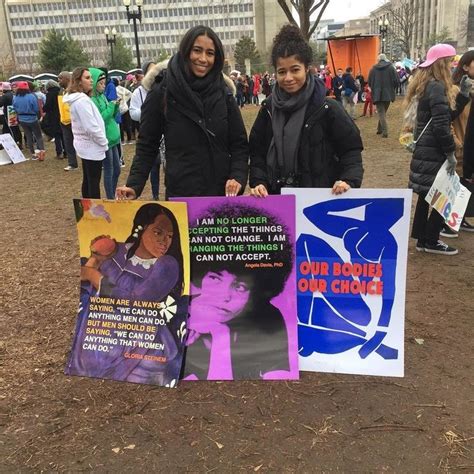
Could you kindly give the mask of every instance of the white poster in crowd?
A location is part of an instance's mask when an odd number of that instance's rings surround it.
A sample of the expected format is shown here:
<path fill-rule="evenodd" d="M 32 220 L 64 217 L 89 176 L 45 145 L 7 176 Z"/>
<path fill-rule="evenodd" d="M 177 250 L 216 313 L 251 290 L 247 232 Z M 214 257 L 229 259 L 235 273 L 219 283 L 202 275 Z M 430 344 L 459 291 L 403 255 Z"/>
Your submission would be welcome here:
<path fill-rule="evenodd" d="M 412 196 L 411 190 L 388 189 L 351 190 L 340 197 L 333 195 L 329 189 L 300 189 L 284 188 L 282 194 L 296 194 L 297 243 L 296 247 L 297 267 L 298 340 L 300 370 L 324 372 L 403 377 L 404 373 L 404 322 L 408 239 Z"/>
<path fill-rule="evenodd" d="M 0 144 L 3 148 L 2 158 L 1 156 L 0 164 L 8 164 L 12 162 L 15 164 L 25 161 L 27 161 L 21 150 L 18 147 L 14 140 L 10 134 L 0 134 Z"/>
<path fill-rule="evenodd" d="M 450 175 L 447 171 L 448 162 L 446 160 L 438 173 L 433 184 L 428 193 L 425 199 L 430 205 L 442 215 L 445 220 L 447 225 L 455 231 L 459 230 L 462 221 L 468 205 L 471 193 L 468 189 L 461 184 L 459 176 L 455 173 Z"/>

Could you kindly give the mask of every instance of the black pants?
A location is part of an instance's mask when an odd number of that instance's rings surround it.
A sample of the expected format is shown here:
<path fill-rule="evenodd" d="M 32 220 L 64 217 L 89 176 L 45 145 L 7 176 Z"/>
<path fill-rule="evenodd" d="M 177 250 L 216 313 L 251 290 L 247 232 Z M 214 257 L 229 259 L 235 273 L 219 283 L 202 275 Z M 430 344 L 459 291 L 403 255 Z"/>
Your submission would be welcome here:
<path fill-rule="evenodd" d="M 131 118 L 128 110 L 127 112 L 121 115 L 120 131 L 121 135 L 121 140 L 123 143 L 125 134 L 127 135 L 127 141 L 131 141 L 132 140 L 131 127 Z"/>
<path fill-rule="evenodd" d="M 75 149 L 73 143 L 74 138 L 73 136 L 71 124 L 65 125 L 61 123 L 61 127 L 65 153 L 66 153 L 68 161 L 68 165 L 72 167 L 77 168 L 78 166 Z"/>
<path fill-rule="evenodd" d="M 139 130 L 139 122 L 132 120 L 131 121 L 131 132 L 133 139 L 137 139 L 138 138 Z"/>
<path fill-rule="evenodd" d="M 430 214 L 429 204 L 425 200 L 425 194 L 421 195 L 418 195 L 418 199 L 415 211 L 411 237 L 416 239 L 423 243 L 436 244 L 439 239 L 439 234 L 445 222 L 444 218 L 434 209 L 432 209 Z"/>
<path fill-rule="evenodd" d="M 103 160 L 98 161 L 92 160 L 82 159 L 83 176 L 82 189 L 82 197 L 85 198 L 100 199 L 100 183 L 102 170 Z"/>

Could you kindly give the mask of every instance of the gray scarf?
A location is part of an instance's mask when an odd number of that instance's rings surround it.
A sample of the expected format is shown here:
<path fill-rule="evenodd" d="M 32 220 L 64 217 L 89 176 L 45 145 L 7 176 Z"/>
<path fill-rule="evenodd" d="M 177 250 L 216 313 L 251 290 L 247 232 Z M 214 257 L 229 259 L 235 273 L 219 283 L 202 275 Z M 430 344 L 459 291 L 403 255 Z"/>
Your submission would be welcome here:
<path fill-rule="evenodd" d="M 314 78 L 312 74 L 308 74 L 305 86 L 298 93 L 291 95 L 281 89 L 276 82 L 272 95 L 272 123 L 273 137 L 267 155 L 267 167 L 270 186 L 273 188 L 276 187 L 278 179 L 286 179 L 292 175 L 297 175 L 297 156 L 306 110 L 314 91 Z"/>

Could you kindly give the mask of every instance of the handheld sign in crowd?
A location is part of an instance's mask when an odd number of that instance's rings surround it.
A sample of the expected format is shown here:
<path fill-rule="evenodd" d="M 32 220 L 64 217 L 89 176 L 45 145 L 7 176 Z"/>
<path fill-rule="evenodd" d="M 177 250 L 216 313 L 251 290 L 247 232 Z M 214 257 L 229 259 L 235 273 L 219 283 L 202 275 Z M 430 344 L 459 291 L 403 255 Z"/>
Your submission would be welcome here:
<path fill-rule="evenodd" d="M 285 189 L 283 195 L 259 199 L 252 197 L 181 198 L 167 203 L 129 201 L 75 200 L 81 259 L 81 296 L 75 336 L 66 374 L 176 387 L 179 376 L 187 380 L 265 380 L 298 379 L 300 370 L 403 377 L 404 354 L 403 344 L 408 233 L 411 203 L 411 190 L 352 190 L 344 196 L 335 196 L 327 189 Z"/>
<path fill-rule="evenodd" d="M 138 201 L 119 202 L 82 199 L 74 201 L 80 246 L 81 266 L 81 282 L 80 303 L 75 336 L 71 353 L 66 369 L 66 374 L 95 377 L 148 384 L 175 386 L 181 370 L 184 347 L 189 289 L 189 261 L 188 230 L 186 205 L 182 203 L 146 203 Z"/>
<path fill-rule="evenodd" d="M 296 195 L 297 231 L 296 255 L 297 263 L 299 370 L 387 376 L 404 376 L 404 324 L 406 273 L 409 224 L 412 192 L 408 190 L 352 190 L 346 195 L 334 197 L 328 189 L 299 189 L 283 188 L 282 193 Z"/>
<path fill-rule="evenodd" d="M 426 196 L 425 200 L 444 218 L 447 225 L 455 231 L 458 231 L 466 212 L 470 199 L 471 193 L 466 187 L 462 185 L 459 176 L 455 173 L 450 175 L 447 170 L 448 163 L 446 160 L 437 174 L 432 186 Z"/>
<path fill-rule="evenodd" d="M 27 161 L 21 150 L 18 147 L 13 138 L 10 134 L 0 134 L 0 143 L 2 150 L 0 148 L 0 165 L 10 164 L 12 163 L 16 164 L 22 162 Z"/>
<path fill-rule="evenodd" d="M 184 372 L 186 380 L 279 379 L 299 379 L 297 353 L 295 269 L 294 264 L 295 212 L 294 196 L 275 196 L 260 200 L 248 196 L 233 198 L 192 198 L 180 199 L 188 204 L 190 235 L 191 272 L 191 293 L 188 324 L 188 339 Z"/>

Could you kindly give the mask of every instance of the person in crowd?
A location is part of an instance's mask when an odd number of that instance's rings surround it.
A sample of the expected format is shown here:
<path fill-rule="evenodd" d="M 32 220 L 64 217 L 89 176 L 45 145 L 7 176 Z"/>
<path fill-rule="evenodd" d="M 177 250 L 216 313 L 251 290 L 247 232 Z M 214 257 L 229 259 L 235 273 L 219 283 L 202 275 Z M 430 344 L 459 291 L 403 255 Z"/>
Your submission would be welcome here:
<path fill-rule="evenodd" d="M 143 68 L 145 75 L 140 86 L 136 89 L 132 95 L 130 110 L 130 114 L 133 120 L 140 122 L 141 118 L 141 109 L 143 104 L 157 77 L 166 67 L 168 63 L 167 60 L 157 64 L 151 61 L 149 61 L 144 63 Z M 153 200 L 159 200 L 160 170 L 162 153 L 164 156 L 164 140 L 162 139 L 160 143 L 160 150 L 156 150 L 156 157 L 155 162 L 150 172 L 150 182 L 152 190 Z"/>
<path fill-rule="evenodd" d="M 142 80 L 144 76 L 143 70 L 139 70 L 133 77 L 133 79 L 131 85 L 131 90 L 132 94 L 141 86 Z M 139 132 L 139 121 L 137 121 L 132 118 L 131 123 L 131 129 L 133 140 L 138 136 Z"/>
<path fill-rule="evenodd" d="M 116 86 L 117 95 L 120 100 L 119 105 L 119 111 L 121 115 L 120 128 L 121 141 L 121 145 L 131 144 L 131 125 L 130 110 L 130 106 L 132 95 L 131 91 L 124 87 L 115 77 L 113 80 Z M 124 140 L 126 135 L 126 141 Z"/>
<path fill-rule="evenodd" d="M 245 85 L 243 76 L 242 75 L 237 78 L 236 87 L 236 97 L 237 105 L 241 108 L 243 108 L 245 104 Z"/>
<path fill-rule="evenodd" d="M 358 87 L 358 102 L 362 102 L 362 95 L 365 90 L 366 81 L 361 71 L 359 70 L 357 75 L 355 78 L 356 83 Z"/>
<path fill-rule="evenodd" d="M 258 73 L 253 76 L 253 82 L 252 101 L 254 105 L 259 105 L 259 95 L 261 88 L 261 77 Z"/>
<path fill-rule="evenodd" d="M 352 74 L 352 68 L 348 67 L 343 77 L 343 93 L 342 95 L 344 108 L 349 114 L 354 121 L 356 119 L 355 112 L 355 97 L 358 92 L 358 87 L 354 78 Z"/>
<path fill-rule="evenodd" d="M 170 296 L 180 303 L 184 287 L 183 255 L 178 224 L 175 216 L 169 209 L 156 203 L 149 203 L 140 207 L 134 218 L 130 234 L 124 242 L 117 242 L 109 237 L 101 235 L 91 241 L 91 256 L 84 260 L 81 269 L 81 310 L 78 319 L 74 345 L 83 340 L 87 332 L 87 318 L 90 296 L 99 296 L 120 299 L 132 297 L 137 300 L 161 302 Z M 133 348 L 133 355 L 163 356 L 167 358 L 168 365 L 150 364 L 142 357 L 127 358 L 123 360 L 124 352 L 130 352 L 130 348 L 117 345 L 107 353 L 87 350 L 83 351 L 81 347 L 74 347 L 67 369 L 69 373 L 144 383 L 163 383 L 165 367 L 173 366 L 173 373 L 179 372 L 181 357 L 177 339 L 170 327 L 161 327 L 154 333 L 154 342 L 162 342 L 166 349 Z M 97 251 L 94 244 L 106 238 L 115 248 L 111 253 L 104 255 Z M 178 326 L 182 321 L 173 323 Z"/>
<path fill-rule="evenodd" d="M 68 161 L 68 165 L 63 169 L 66 171 L 73 171 L 78 169 L 78 165 L 76 153 L 74 146 L 74 139 L 71 124 L 70 106 L 63 101 L 65 92 L 69 86 L 71 78 L 71 73 L 67 71 L 62 71 L 58 77 L 58 82 L 61 89 L 57 99 L 60 118 L 60 126 L 63 140 L 65 155 Z"/>
<path fill-rule="evenodd" d="M 224 53 L 222 43 L 214 31 L 208 27 L 200 25 L 192 28 L 184 35 L 177 54 L 172 57 L 165 73 L 157 78 L 143 105 L 141 113 L 141 130 L 127 185 L 117 189 L 117 198 L 136 198 L 141 194 L 151 169 L 156 161 L 156 155 L 162 134 L 165 138 L 166 150 L 166 172 L 165 177 L 167 197 L 190 196 L 237 195 L 245 189 L 248 170 L 248 141 L 243 121 L 234 98 L 233 82 L 223 77 Z"/>
<path fill-rule="evenodd" d="M 460 115 L 453 121 L 454 135 L 456 146 L 457 171 L 461 178 L 463 184 L 473 188 L 474 178 L 474 108 L 473 104 L 474 98 L 472 90 L 471 91 L 470 100 Z M 464 76 L 468 76 L 472 82 L 474 79 L 474 51 L 470 50 L 462 55 L 453 74 L 453 82 L 459 89 Z M 459 230 L 469 232 L 474 232 L 474 226 L 464 217 Z M 445 237 L 454 233 L 449 227 L 445 227 L 441 233 Z M 474 195 L 471 195 L 471 201 L 474 200 Z"/>
<path fill-rule="evenodd" d="M 108 146 L 108 142 L 105 131 L 105 125 L 98 109 L 89 97 L 92 91 L 93 80 L 89 69 L 82 67 L 76 67 L 72 73 L 67 93 L 63 98 L 63 102 L 70 107 L 72 133 L 74 137 L 73 145 L 77 153 L 81 158 L 83 171 L 82 192 L 82 198 L 100 198 L 100 184 L 103 162 Z"/>
<path fill-rule="evenodd" d="M 45 161 L 45 148 L 41 129 L 39 121 L 40 109 L 36 95 L 30 92 L 30 87 L 27 81 L 21 81 L 17 83 L 16 95 L 13 99 L 13 107 L 17 115 L 19 124 L 25 133 L 26 140 L 26 144 L 31 154 L 33 160 Z M 35 140 L 37 147 L 37 153 L 35 150 Z"/>
<path fill-rule="evenodd" d="M 44 113 L 43 108 L 46 101 L 46 95 L 41 88 L 41 84 L 37 81 L 32 81 L 34 82 L 29 82 L 29 86 L 30 92 L 34 94 L 37 98 L 39 107 L 39 119 L 42 120 L 44 116 Z"/>
<path fill-rule="evenodd" d="M 8 82 L 1 82 L 2 90 L 2 94 L 0 98 L 0 108 L 3 112 L 3 123 L 2 121 L 3 128 L 2 132 L 11 134 L 13 138 L 21 150 L 23 147 L 23 139 L 21 131 L 18 124 L 18 120 L 16 114 L 12 109 L 13 99 L 14 97 L 11 84 Z"/>
<path fill-rule="evenodd" d="M 454 136 L 452 130 L 452 121 L 462 110 L 469 100 L 472 85 L 467 76 L 461 81 L 459 94 L 453 86 L 450 66 L 456 51 L 451 45 L 438 44 L 429 49 L 426 60 L 418 66 L 418 70 L 409 85 L 406 100 L 407 105 L 418 100 L 414 135 L 417 140 L 410 166 L 409 186 L 419 195 L 414 216 L 411 237 L 417 240 L 416 247 L 417 251 L 443 255 L 456 255 L 458 250 L 447 245 L 439 239 L 445 218 L 435 209 L 430 210 L 425 198 L 434 181 L 439 170 L 445 161 L 448 160 L 448 171 L 454 173 L 456 165 Z"/>
<path fill-rule="evenodd" d="M 366 116 L 367 115 L 367 111 L 369 111 L 371 118 L 373 115 L 373 108 L 372 93 L 368 83 L 365 83 L 364 89 L 365 99 L 363 112 L 362 116 Z"/>
<path fill-rule="evenodd" d="M 269 72 L 266 72 L 263 77 L 262 80 L 262 91 L 266 98 L 271 94 L 270 77 L 268 73 Z"/>
<path fill-rule="evenodd" d="M 93 82 L 93 86 L 91 100 L 95 104 L 101 115 L 105 125 L 106 136 L 108 141 L 109 146 L 103 162 L 104 178 L 104 186 L 106 193 L 107 199 L 114 199 L 119 176 L 121 171 L 120 154 L 119 146 L 120 142 L 120 130 L 115 118 L 119 109 L 119 102 L 115 101 L 111 102 L 105 97 L 106 75 L 103 70 L 94 68 L 89 69 Z"/>
<path fill-rule="evenodd" d="M 246 82 L 247 86 L 246 90 L 245 99 L 246 102 L 249 106 L 252 102 L 254 84 L 252 77 L 248 75 L 245 75 Z"/>
<path fill-rule="evenodd" d="M 378 55 L 378 63 L 372 67 L 369 73 L 368 82 L 372 92 L 372 100 L 377 109 L 379 119 L 377 129 L 377 134 L 381 134 L 383 138 L 388 138 L 388 128 L 386 116 L 390 103 L 395 101 L 395 91 L 399 83 L 398 75 L 391 62 L 389 62 L 385 54 Z"/>
<path fill-rule="evenodd" d="M 55 140 L 54 141 L 56 152 L 56 159 L 62 159 L 66 157 L 62 154 L 65 152 L 60 120 L 60 113 L 58 99 L 60 88 L 59 84 L 53 80 L 49 80 L 46 85 L 46 101 L 43 108 L 44 114 L 45 114 L 42 121 L 43 132 Z"/>
<path fill-rule="evenodd" d="M 6 119 L 3 105 L 0 105 L 0 124 L 2 132 L 2 134 L 9 133 L 8 128 L 8 124 L 7 119 Z M 0 82 L 0 102 L 3 95 L 3 82 Z"/>
<path fill-rule="evenodd" d="M 325 72 L 324 70 L 324 81 L 326 89 L 326 96 L 330 96 L 332 94 L 333 80 L 331 72 L 329 68 L 326 68 Z"/>
<path fill-rule="evenodd" d="M 341 194 L 353 187 L 360 187 L 363 175 L 362 159 L 361 154 L 363 147 L 359 131 L 355 124 L 336 101 L 326 97 L 326 89 L 324 84 L 308 72 L 312 57 L 312 50 L 295 25 L 285 25 L 274 39 L 272 50 L 272 63 L 275 68 L 277 82 L 271 96 L 263 103 L 250 134 L 250 185 L 255 196 L 264 197 L 269 193 L 278 194 L 282 187 L 330 187 L 334 194 Z"/>
<path fill-rule="evenodd" d="M 337 101 L 342 103 L 342 93 L 344 88 L 343 71 L 341 68 L 337 68 L 337 73 L 333 80 L 332 84 L 332 88 L 334 92 L 334 96 Z"/>

